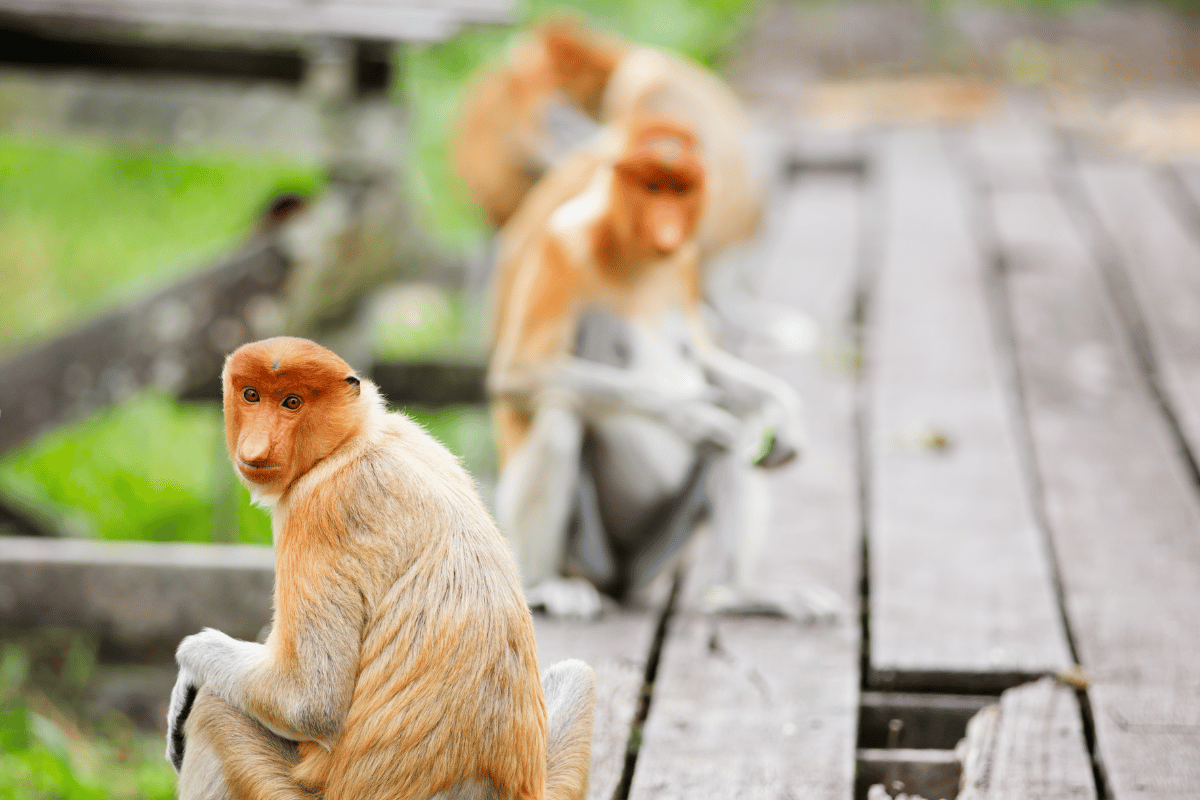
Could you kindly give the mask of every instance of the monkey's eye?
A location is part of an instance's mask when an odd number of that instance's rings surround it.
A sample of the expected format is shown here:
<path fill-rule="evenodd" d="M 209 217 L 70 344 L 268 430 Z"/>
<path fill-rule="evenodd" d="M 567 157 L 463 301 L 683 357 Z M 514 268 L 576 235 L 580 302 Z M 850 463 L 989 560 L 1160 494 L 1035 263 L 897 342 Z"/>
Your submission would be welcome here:
<path fill-rule="evenodd" d="M 303 401 L 299 396 L 292 394 L 294 395 L 289 395 L 282 401 L 282 406 L 290 410 L 296 410 L 302 405 Z"/>
<path fill-rule="evenodd" d="M 248 402 L 255 403 L 260 401 L 260 396 L 256 389 L 252 388 L 246 388 L 243 393 L 243 398 Z"/>
<path fill-rule="evenodd" d="M 657 194 L 663 190 L 663 184 L 656 181 L 651 182 L 646 182 L 645 187 L 649 192 Z"/>

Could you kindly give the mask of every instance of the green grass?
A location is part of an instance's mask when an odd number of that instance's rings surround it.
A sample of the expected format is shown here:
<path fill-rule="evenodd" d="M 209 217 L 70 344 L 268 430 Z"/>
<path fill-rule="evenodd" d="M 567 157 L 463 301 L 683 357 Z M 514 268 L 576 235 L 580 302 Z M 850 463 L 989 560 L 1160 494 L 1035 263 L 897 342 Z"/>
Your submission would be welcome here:
<path fill-rule="evenodd" d="M 106 409 L 92 417 L 54 431 L 0 459 L 0 499 L 31 510 L 59 531 L 78 537 L 117 540 L 271 543 L 268 514 L 250 504 L 248 492 L 235 479 L 224 446 L 221 409 L 214 405 L 187 405 L 147 392 Z M 464 406 L 436 409 L 404 409 L 477 472 L 489 473 L 493 457 L 490 423 L 483 409 Z"/>
<path fill-rule="evenodd" d="M 182 154 L 158 150 L 62 140 L 36 140 L 0 132 L 0 321 L 0 351 L 49 334 L 82 317 L 92 316 L 129 297 L 172 282 L 230 252 L 252 230 L 268 200 L 280 191 L 317 192 L 324 183 L 320 170 L 307 166 L 253 157 Z"/>
<path fill-rule="evenodd" d="M 231 540 L 258 543 L 270 543 L 270 529 L 264 513 L 249 506 L 246 492 L 233 484 L 234 479 L 226 458 L 219 406 L 190 406 L 160 395 L 147 393 L 107 408 L 93 417 L 56 430 L 0 460 L 0 488 L 6 498 L 40 511 L 62 530 L 76 536 L 115 540 L 194 541 Z M 236 511 L 217 516 L 223 520 L 236 513 L 237 534 L 215 529 L 214 511 L 233 500 L 237 499 Z"/>
<path fill-rule="evenodd" d="M 153 800 L 169 800 L 174 794 L 175 775 L 163 757 L 164 743 L 162 734 L 137 729 L 128 718 L 116 711 L 98 709 L 88 702 L 87 693 L 98 649 L 94 640 L 80 633 L 63 630 L 47 630 L 23 637 L 0 641 L 0 798 L 15 800 L 102 800 L 106 798 Z"/>

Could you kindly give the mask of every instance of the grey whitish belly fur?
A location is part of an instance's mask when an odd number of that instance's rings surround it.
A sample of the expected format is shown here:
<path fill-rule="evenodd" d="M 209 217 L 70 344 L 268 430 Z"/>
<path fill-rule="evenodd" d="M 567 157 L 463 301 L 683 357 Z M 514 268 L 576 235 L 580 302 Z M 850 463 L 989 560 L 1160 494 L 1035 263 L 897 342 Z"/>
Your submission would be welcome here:
<path fill-rule="evenodd" d="M 597 492 L 608 523 L 619 529 L 615 534 L 632 531 L 647 514 L 680 491 L 697 458 L 694 446 L 672 430 L 655 421 L 633 413 L 605 414 L 589 426 L 596 447 L 593 460 Z M 699 346 L 694 333 L 681 312 L 673 311 L 660 318 L 656 324 L 638 320 L 625 320 L 623 332 L 627 338 L 624 368 L 636 373 L 644 384 L 682 402 L 709 397 L 711 390 L 697 356 Z"/>

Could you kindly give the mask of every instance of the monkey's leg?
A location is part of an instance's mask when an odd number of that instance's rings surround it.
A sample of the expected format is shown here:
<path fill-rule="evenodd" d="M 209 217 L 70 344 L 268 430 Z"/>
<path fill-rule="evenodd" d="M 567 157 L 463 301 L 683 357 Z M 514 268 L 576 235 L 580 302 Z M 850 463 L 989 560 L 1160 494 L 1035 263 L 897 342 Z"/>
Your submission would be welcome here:
<path fill-rule="evenodd" d="M 841 599 L 828 588 L 821 586 L 772 586 L 755 579 L 754 572 L 770 521 L 770 494 L 764 473 L 730 452 L 717 457 L 709 475 L 709 496 L 712 504 L 710 557 L 703 565 L 706 588 L 704 606 L 711 613 L 771 615 L 787 617 L 806 622 L 821 622 L 833 620 L 843 611 Z"/>
<path fill-rule="evenodd" d="M 719 585 L 726 585 L 738 590 L 746 590 L 752 586 L 752 574 L 768 529 L 770 513 L 770 499 L 764 476 L 757 470 L 733 453 L 724 453 L 715 457 L 709 475 L 708 489 L 711 502 L 711 526 L 716 549 L 715 573 L 710 578 Z"/>
<path fill-rule="evenodd" d="M 248 716 L 201 687 L 184 727 L 185 743 L 177 790 L 178 800 L 312 800 L 316 795 L 305 790 L 292 780 L 291 772 L 298 760 L 297 745 L 277 736 Z"/>
<path fill-rule="evenodd" d="M 561 406 L 545 404 L 537 408 L 528 435 L 506 464 L 500 477 L 496 495 L 496 514 L 500 528 L 511 541 L 524 585 L 532 586 L 557 576 L 563 558 L 567 525 L 577 485 L 583 437 L 583 423 L 573 411 Z"/>

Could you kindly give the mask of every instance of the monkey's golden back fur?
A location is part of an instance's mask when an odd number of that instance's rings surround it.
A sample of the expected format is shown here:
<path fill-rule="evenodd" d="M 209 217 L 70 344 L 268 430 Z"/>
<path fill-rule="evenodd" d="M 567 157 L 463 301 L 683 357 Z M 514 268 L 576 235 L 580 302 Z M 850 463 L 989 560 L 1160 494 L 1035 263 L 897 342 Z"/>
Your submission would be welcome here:
<path fill-rule="evenodd" d="M 276 612 L 321 601 L 307 595 L 307 587 L 330 578 L 361 593 L 361 618 L 340 621 L 362 629 L 358 672 L 345 724 L 330 750 L 306 745 L 294 776 L 302 785 L 323 789 L 327 800 L 425 798 L 467 779 L 492 780 L 500 797 L 542 798 L 546 775 L 546 711 L 538 675 L 532 622 L 510 553 L 461 465 L 421 428 L 400 414 L 386 414 L 373 386 L 364 381 L 363 390 L 376 395 L 363 435 L 300 478 L 275 509 L 277 574 L 295 578 L 276 586 Z"/>

